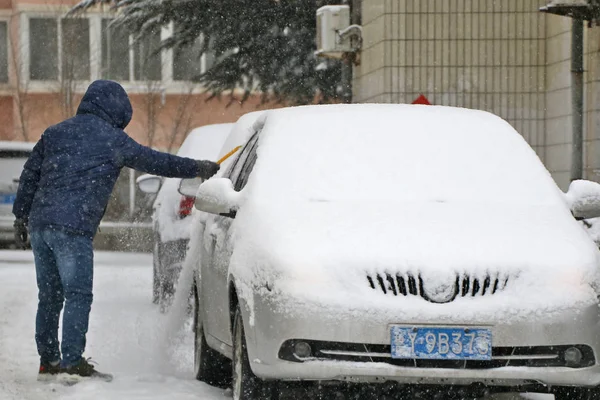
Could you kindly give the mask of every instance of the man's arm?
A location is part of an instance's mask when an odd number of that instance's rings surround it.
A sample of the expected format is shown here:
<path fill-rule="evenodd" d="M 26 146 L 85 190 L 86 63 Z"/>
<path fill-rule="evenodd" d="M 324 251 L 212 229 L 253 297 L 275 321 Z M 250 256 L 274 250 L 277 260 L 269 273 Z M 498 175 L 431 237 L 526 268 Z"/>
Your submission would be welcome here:
<path fill-rule="evenodd" d="M 210 161 L 196 160 L 188 158 L 180 157 L 167 153 L 155 151 L 148 147 L 139 144 L 123 132 L 123 139 L 117 151 L 117 160 L 118 165 L 125 166 L 150 174 L 167 177 L 182 178 L 191 178 L 200 177 L 207 179 L 213 176 L 219 169 L 219 165 Z"/>
<path fill-rule="evenodd" d="M 30 212 L 34 197 L 39 185 L 42 164 L 44 155 L 43 142 L 43 135 L 35 146 L 29 158 L 25 164 L 20 177 L 16 199 L 13 205 L 13 213 L 17 219 L 27 221 L 29 217 Z"/>

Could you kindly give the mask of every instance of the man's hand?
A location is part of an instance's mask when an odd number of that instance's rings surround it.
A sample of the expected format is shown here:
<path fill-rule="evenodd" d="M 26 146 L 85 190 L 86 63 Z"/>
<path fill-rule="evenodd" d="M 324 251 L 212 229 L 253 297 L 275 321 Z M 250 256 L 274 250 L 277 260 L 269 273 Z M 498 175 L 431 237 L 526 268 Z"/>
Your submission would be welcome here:
<path fill-rule="evenodd" d="M 15 242 L 17 247 L 24 250 L 27 249 L 27 245 L 28 233 L 25 220 L 18 218 L 14 221 L 15 238 Z"/>
<path fill-rule="evenodd" d="M 198 168 L 199 172 L 197 176 L 206 180 L 210 178 L 216 174 L 220 170 L 220 165 L 211 161 L 205 160 L 197 160 Z"/>

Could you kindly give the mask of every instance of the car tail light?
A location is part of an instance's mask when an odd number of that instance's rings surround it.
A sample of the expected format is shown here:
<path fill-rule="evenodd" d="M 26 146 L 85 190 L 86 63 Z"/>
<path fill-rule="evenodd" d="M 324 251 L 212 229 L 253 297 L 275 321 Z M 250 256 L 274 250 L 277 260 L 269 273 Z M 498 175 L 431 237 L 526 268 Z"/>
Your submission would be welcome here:
<path fill-rule="evenodd" d="M 178 216 L 182 219 L 190 215 L 195 202 L 195 197 L 186 196 L 182 196 L 180 203 Z"/>

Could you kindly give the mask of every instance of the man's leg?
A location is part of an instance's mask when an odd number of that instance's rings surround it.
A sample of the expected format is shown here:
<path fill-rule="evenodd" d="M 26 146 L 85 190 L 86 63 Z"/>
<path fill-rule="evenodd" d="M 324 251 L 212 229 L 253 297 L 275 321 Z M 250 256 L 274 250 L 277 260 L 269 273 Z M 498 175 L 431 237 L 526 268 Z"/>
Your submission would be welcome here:
<path fill-rule="evenodd" d="M 67 368 L 78 364 L 81 360 L 85 349 L 89 318 L 93 297 L 92 293 L 93 285 L 93 250 L 92 239 L 79 235 L 57 231 L 53 233 L 51 244 L 56 260 L 63 287 L 65 299 L 65 305 L 63 317 L 62 353 L 63 357 L 61 367 Z"/>
<path fill-rule="evenodd" d="M 42 231 L 33 231 L 31 234 L 31 243 L 35 262 L 39 301 L 36 320 L 36 342 L 41 361 L 41 365 L 48 365 L 60 361 L 60 356 L 58 336 L 58 329 L 60 313 L 62 309 L 64 299 L 63 294 L 63 290 L 57 266 L 53 253 L 44 240 Z"/>

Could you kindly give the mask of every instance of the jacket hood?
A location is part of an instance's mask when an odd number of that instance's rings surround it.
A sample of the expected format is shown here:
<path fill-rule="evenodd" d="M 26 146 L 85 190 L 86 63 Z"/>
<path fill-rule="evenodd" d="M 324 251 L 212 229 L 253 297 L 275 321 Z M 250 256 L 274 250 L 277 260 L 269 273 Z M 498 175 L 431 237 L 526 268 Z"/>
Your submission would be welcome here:
<path fill-rule="evenodd" d="M 123 129 L 128 125 L 131 120 L 133 111 L 128 95 L 122 86 L 117 82 L 105 80 L 97 80 L 90 85 L 82 99 L 77 111 L 77 115 L 84 114 L 91 114 L 100 117 L 117 128 Z"/>

